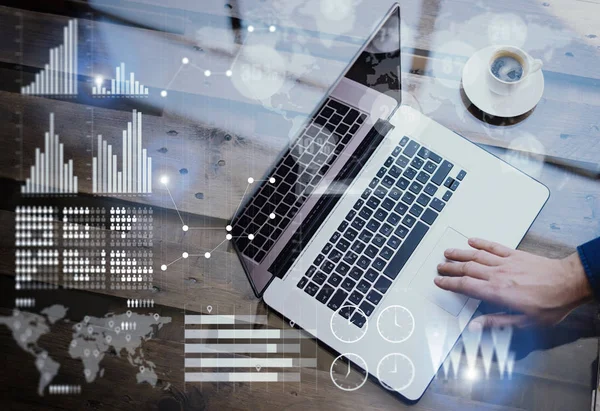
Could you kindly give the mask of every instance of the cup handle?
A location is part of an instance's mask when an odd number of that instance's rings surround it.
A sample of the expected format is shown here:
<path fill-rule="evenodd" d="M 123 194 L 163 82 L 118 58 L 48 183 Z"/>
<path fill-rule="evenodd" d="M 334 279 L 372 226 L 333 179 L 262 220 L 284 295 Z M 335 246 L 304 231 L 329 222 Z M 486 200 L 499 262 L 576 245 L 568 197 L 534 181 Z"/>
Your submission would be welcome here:
<path fill-rule="evenodd" d="M 530 63 L 530 73 L 534 73 L 541 69 L 543 65 L 543 61 L 539 59 L 532 59 L 532 61 Z"/>

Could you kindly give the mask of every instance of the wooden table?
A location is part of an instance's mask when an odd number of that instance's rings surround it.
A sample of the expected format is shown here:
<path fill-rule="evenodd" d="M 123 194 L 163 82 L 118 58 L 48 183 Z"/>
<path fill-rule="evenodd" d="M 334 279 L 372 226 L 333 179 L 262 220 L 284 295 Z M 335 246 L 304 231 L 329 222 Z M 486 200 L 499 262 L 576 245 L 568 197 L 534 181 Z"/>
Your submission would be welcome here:
<path fill-rule="evenodd" d="M 349 409 L 588 410 L 596 367 L 595 304 L 580 308 L 554 329 L 523 331 L 512 336 L 516 359 L 511 379 L 499 377 L 494 364 L 489 378 L 472 379 L 440 373 L 417 404 L 409 404 L 370 381 L 354 393 L 338 390 L 329 377 L 330 364 L 337 354 L 309 339 L 301 349 L 317 357 L 317 367 L 301 369 L 301 383 L 184 383 L 184 313 L 207 313 L 207 306 L 218 307 L 218 313 L 268 315 L 268 327 L 290 329 L 288 322 L 255 298 L 233 250 L 222 244 L 225 226 L 243 199 L 248 177 L 261 178 L 293 134 L 294 126 L 311 111 L 392 3 L 382 0 L 357 3 L 346 18 L 334 23 L 320 13 L 320 1 L 171 1 L 145 0 L 117 1 L 63 1 L 40 5 L 30 0 L 6 1 L 0 8 L 0 133 L 4 145 L 0 154 L 2 247 L 1 251 L 2 315 L 10 315 L 15 298 L 28 294 L 14 290 L 14 245 L 15 207 L 28 202 L 18 194 L 53 112 L 67 155 L 73 158 L 81 196 L 59 200 L 58 204 L 147 204 L 156 209 L 154 253 L 156 275 L 152 289 L 144 291 L 37 291 L 34 311 L 59 300 L 70 309 L 67 317 L 77 322 L 86 315 L 102 316 L 108 312 L 124 312 L 127 298 L 153 298 L 157 306 L 154 311 L 173 319 L 143 346 L 147 356 L 156 363 L 157 387 L 137 383 L 127 360 L 110 355 L 103 359 L 104 375 L 73 396 L 37 396 L 35 388 L 39 377 L 31 356 L 16 346 L 8 329 L 0 328 L 3 357 L 0 390 L 7 409 L 244 409 Z M 531 173 L 551 189 L 551 197 L 519 248 L 551 257 L 565 257 L 580 243 L 600 235 L 599 180 L 567 165 L 597 166 L 600 157 L 600 30 L 598 2 L 561 0 L 489 2 L 417 0 L 402 2 L 403 99 L 437 121 Z M 546 86 L 542 100 L 533 111 L 517 119 L 484 122 L 460 91 L 461 68 L 473 51 L 493 43 L 517 44 L 543 60 Z M 144 144 L 154 161 L 154 195 L 110 200 L 91 196 L 91 156 L 97 134 L 117 143 L 133 109 L 144 112 Z M 63 26 L 71 17 L 80 20 L 80 95 L 76 98 L 23 97 L 19 92 L 47 62 L 49 49 L 61 43 Z M 262 103 L 239 94 L 225 73 L 244 46 L 275 43 L 286 64 L 286 94 Z M 93 99 L 89 95 L 95 76 L 109 77 L 122 60 L 150 90 L 150 97 L 142 99 Z M 39 343 L 63 365 L 56 383 L 82 384 L 81 364 L 67 355 L 72 323 L 58 323 Z M 160 176 L 169 176 L 170 194 L 159 182 Z M 197 257 L 176 261 L 184 251 Z M 258 28 L 251 37 L 247 31 L 248 24 Z M 213 251 L 210 260 L 201 257 L 205 251 Z M 161 264 L 170 264 L 167 272 L 158 270 Z M 169 89 L 167 98 L 159 97 L 162 89 Z M 184 233 L 181 220 L 192 229 Z M 277 27 L 275 34 L 268 31 L 269 24 Z M 181 65 L 184 56 L 193 64 Z M 205 69 L 216 75 L 204 77 Z M 481 311 L 494 309 L 482 304 Z"/>

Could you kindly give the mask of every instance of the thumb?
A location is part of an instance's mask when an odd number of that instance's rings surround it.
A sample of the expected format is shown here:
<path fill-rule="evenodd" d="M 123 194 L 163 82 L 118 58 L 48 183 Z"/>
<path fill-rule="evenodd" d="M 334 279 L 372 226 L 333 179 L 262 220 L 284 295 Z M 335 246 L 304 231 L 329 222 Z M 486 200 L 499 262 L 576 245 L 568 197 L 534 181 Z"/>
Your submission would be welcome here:
<path fill-rule="evenodd" d="M 482 315 L 472 320 L 469 325 L 469 331 L 476 331 L 485 328 L 495 328 L 511 326 L 522 328 L 528 325 L 528 321 L 527 316 L 523 315 L 492 314 L 488 315 Z"/>

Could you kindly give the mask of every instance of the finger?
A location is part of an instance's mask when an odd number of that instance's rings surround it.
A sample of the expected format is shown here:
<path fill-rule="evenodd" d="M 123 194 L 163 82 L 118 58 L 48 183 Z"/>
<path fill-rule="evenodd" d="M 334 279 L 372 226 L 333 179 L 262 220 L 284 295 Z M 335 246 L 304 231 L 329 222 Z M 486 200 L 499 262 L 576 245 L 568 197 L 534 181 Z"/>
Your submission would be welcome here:
<path fill-rule="evenodd" d="M 497 304 L 504 305 L 504 298 L 489 281 L 475 278 L 469 276 L 455 277 L 449 277 L 439 276 L 434 279 L 435 284 L 442 289 L 463 294 L 467 296 Z"/>
<path fill-rule="evenodd" d="M 473 261 L 469 261 L 467 262 L 452 262 L 442 263 L 437 266 L 438 272 L 443 275 L 456 277 L 467 276 L 483 280 L 487 280 L 490 278 L 492 271 L 492 267 L 480 264 Z"/>
<path fill-rule="evenodd" d="M 484 250 L 501 257 L 507 257 L 511 255 L 514 251 L 514 250 L 500 244 L 490 241 L 478 238 L 470 238 L 468 241 L 469 245 L 477 249 Z"/>
<path fill-rule="evenodd" d="M 498 328 L 510 326 L 521 328 L 525 327 L 529 325 L 529 321 L 527 316 L 523 315 L 492 314 L 488 315 L 483 315 L 472 320 L 469 325 L 469 331 L 477 331 L 486 328 Z"/>
<path fill-rule="evenodd" d="M 496 266 L 500 265 L 502 261 L 500 257 L 483 250 L 477 250 L 447 249 L 444 253 L 445 257 L 452 260 L 462 262 L 473 261 L 484 265 L 491 266 Z"/>

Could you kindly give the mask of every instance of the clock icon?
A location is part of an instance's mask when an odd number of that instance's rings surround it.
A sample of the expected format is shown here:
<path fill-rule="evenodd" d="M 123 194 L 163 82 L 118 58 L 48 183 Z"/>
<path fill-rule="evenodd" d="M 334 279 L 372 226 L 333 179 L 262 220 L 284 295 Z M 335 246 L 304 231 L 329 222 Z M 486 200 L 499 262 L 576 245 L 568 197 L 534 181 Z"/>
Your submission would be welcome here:
<path fill-rule="evenodd" d="M 366 333 L 368 329 L 368 318 L 362 310 L 356 306 L 348 304 L 341 306 L 337 311 L 333 312 L 330 321 L 330 328 L 335 337 L 342 342 L 347 343 L 353 343 L 359 341 Z M 356 317 L 354 316 L 361 316 L 364 321 L 364 325 L 360 328 L 351 321 Z M 346 315 L 349 318 L 345 318 Z M 345 316 L 342 315 L 343 312 Z"/>
<path fill-rule="evenodd" d="M 415 321 L 411 312 L 405 307 L 398 305 L 392 305 L 381 311 L 377 320 L 377 328 L 382 338 L 391 343 L 400 343 L 406 341 L 413 333 L 415 325 Z"/>
<path fill-rule="evenodd" d="M 415 375 L 415 368 L 413 363 L 406 355 L 399 353 L 391 353 L 381 359 L 377 367 L 377 376 L 381 383 L 386 389 L 394 391 L 401 391 L 410 386 L 414 379 Z"/>
<path fill-rule="evenodd" d="M 332 363 L 330 369 L 330 375 L 333 382 L 339 389 L 346 391 L 353 391 L 357 390 L 363 386 L 367 380 L 368 376 L 368 372 L 367 365 L 363 358 L 356 354 L 350 353 L 346 353 L 337 357 Z"/>

